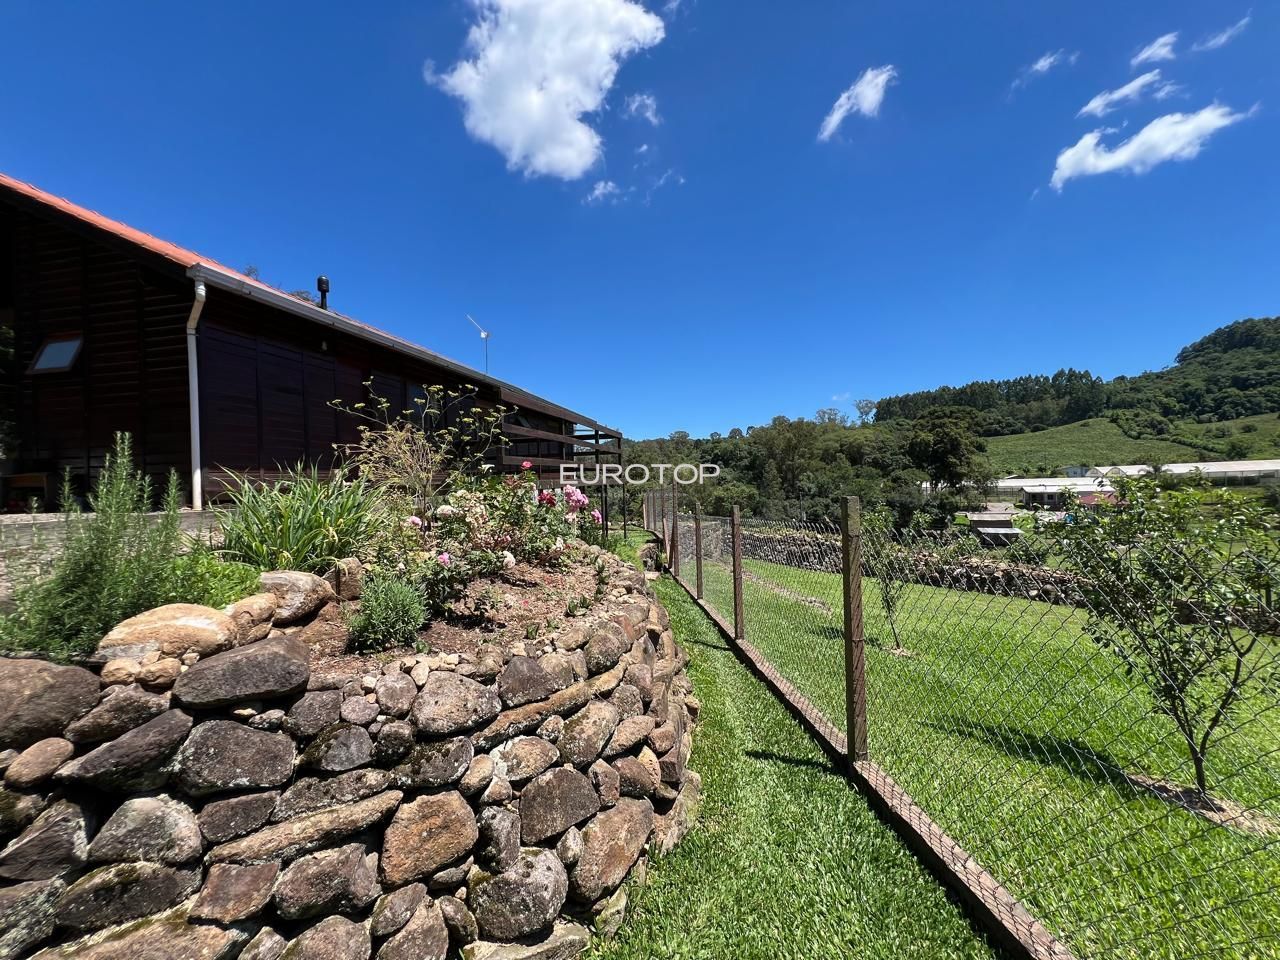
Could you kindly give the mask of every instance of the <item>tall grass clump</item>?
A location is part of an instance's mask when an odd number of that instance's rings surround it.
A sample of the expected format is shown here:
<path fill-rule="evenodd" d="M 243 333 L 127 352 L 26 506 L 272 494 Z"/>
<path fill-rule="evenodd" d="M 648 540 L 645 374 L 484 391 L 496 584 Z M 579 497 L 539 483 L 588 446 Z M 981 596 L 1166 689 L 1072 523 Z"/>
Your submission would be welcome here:
<path fill-rule="evenodd" d="M 285 569 L 324 573 L 340 559 L 367 553 L 386 520 L 377 493 L 362 477 L 349 481 L 337 473 L 323 479 L 315 467 L 305 470 L 296 467 L 274 483 L 258 483 L 246 476 L 232 474 L 234 483 L 227 488 L 231 506 L 218 512 L 218 525 L 223 539 L 222 556 L 262 570 Z"/>
<path fill-rule="evenodd" d="M 176 473 L 170 473 L 161 501 L 159 517 L 147 516 L 155 501 L 151 479 L 134 469 L 130 435 L 119 433 L 88 500 L 90 512 L 80 511 L 66 483 L 63 492 L 63 546 L 46 576 L 31 578 L 15 590 L 13 612 L 0 620 L 0 646 L 9 650 L 29 650 L 63 660 L 94 649 L 103 635 L 120 621 L 167 602 L 224 603 L 253 592 L 253 583 L 244 569 L 229 568 L 212 556 L 182 556 L 188 544 L 179 524 L 180 490 Z"/>

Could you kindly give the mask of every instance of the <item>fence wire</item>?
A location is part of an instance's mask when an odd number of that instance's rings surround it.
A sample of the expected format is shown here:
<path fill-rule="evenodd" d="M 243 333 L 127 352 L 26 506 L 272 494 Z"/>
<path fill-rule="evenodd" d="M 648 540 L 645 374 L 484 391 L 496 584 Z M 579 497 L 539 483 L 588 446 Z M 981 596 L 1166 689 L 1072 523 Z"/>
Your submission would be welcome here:
<path fill-rule="evenodd" d="M 862 560 L 854 578 L 862 599 L 870 760 L 896 781 L 942 828 L 1081 958 L 1275 958 L 1280 956 L 1280 620 L 1272 604 L 1280 567 L 1273 552 L 1239 544 L 1197 547 L 1146 536 L 1116 542 L 1065 528 L 905 532 L 874 524 L 855 532 Z M 836 728 L 846 728 L 842 533 L 829 523 L 742 520 L 742 633 Z M 699 517 L 701 551 L 692 516 L 676 523 L 683 558 L 680 579 L 694 591 L 700 559 L 704 598 L 733 622 L 732 525 L 725 517 Z M 662 532 L 664 495 L 649 495 L 650 530 Z"/>

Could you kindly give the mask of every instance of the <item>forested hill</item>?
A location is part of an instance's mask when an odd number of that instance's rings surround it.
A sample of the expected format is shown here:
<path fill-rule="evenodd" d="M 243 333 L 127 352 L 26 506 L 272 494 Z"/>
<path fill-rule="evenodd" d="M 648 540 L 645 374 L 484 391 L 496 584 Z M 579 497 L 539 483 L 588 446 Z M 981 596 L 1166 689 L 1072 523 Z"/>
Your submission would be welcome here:
<path fill-rule="evenodd" d="M 1280 317 L 1245 319 L 1218 329 L 1179 352 L 1174 365 L 1166 369 L 1105 381 L 1087 371 L 1061 370 L 1051 376 L 1034 375 L 1005 380 L 989 380 L 884 398 L 876 405 L 875 422 L 915 419 L 933 407 L 950 406 L 968 407 L 980 413 L 973 426 L 981 435 L 996 436 L 1027 432 L 1106 415 L 1124 426 L 1156 427 L 1156 422 L 1178 419 L 1225 420 L 1280 410 Z"/>

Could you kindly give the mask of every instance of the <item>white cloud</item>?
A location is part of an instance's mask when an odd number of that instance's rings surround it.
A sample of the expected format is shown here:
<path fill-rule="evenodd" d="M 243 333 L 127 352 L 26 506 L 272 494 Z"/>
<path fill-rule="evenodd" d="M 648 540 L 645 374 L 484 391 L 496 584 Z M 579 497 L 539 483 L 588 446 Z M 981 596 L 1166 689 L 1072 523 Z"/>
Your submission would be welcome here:
<path fill-rule="evenodd" d="M 584 200 L 586 204 L 594 205 L 606 202 L 616 202 L 621 192 L 617 184 L 608 180 L 602 180 L 596 182 L 591 190 Z"/>
<path fill-rule="evenodd" d="M 1192 50 L 1198 52 L 1219 49 L 1227 44 L 1244 31 L 1251 21 L 1251 14 L 1243 17 L 1240 21 L 1218 33 L 1207 36 L 1194 44 Z"/>
<path fill-rule="evenodd" d="M 896 68 L 891 65 L 866 69 L 855 83 L 841 94 L 822 123 L 818 137 L 819 141 L 828 141 L 836 132 L 845 118 L 853 111 L 868 117 L 877 116 L 888 86 L 897 76 Z"/>
<path fill-rule="evenodd" d="M 649 203 L 656 192 L 661 189 L 669 183 L 673 183 L 678 186 L 683 186 L 686 182 L 685 178 L 672 169 L 667 169 L 664 173 L 653 181 L 650 185 L 645 194 L 644 200 L 645 204 Z"/>
<path fill-rule="evenodd" d="M 1068 53 L 1064 50 L 1058 50 L 1045 53 L 1037 60 L 1023 69 L 1012 85 L 1014 89 L 1024 85 L 1036 77 L 1044 75 L 1056 67 L 1065 63 L 1074 66 L 1079 56 L 1079 51 Z"/>
<path fill-rule="evenodd" d="M 1160 164 L 1172 160 L 1186 161 L 1197 156 L 1207 141 L 1215 132 L 1238 122 L 1253 113 L 1238 113 L 1225 106 L 1215 103 L 1195 113 L 1171 113 L 1153 120 L 1136 134 L 1111 149 L 1100 143 L 1102 136 L 1115 130 L 1099 129 L 1086 134 L 1074 145 L 1063 150 L 1057 158 L 1051 184 L 1059 193 L 1070 179 L 1119 171 L 1143 174 Z"/>
<path fill-rule="evenodd" d="M 1156 100 L 1165 100 L 1180 89 L 1177 85 L 1162 79 L 1160 70 L 1156 69 L 1139 76 L 1120 88 L 1100 93 L 1094 97 L 1078 112 L 1077 116 L 1091 116 L 1102 117 L 1110 113 L 1120 105 L 1129 102 L 1136 102 L 1149 92 Z"/>
<path fill-rule="evenodd" d="M 1146 63 L 1173 60 L 1177 57 L 1174 48 L 1179 35 L 1176 31 L 1161 36 L 1149 44 L 1132 57 L 1130 61 L 1131 68 Z"/>
<path fill-rule="evenodd" d="M 651 94 L 645 93 L 643 94 L 635 94 L 627 98 L 625 102 L 625 111 L 627 116 L 633 117 L 637 116 L 642 117 L 655 127 L 661 123 L 656 98 Z"/>
<path fill-rule="evenodd" d="M 628 56 L 659 43 L 665 34 L 662 20 L 631 0 L 470 0 L 478 15 L 467 36 L 468 57 L 440 76 L 427 63 L 426 79 L 464 102 L 464 125 L 471 136 L 500 150 L 512 170 L 573 180 L 584 176 L 602 156 L 602 137 L 582 118 L 600 109 L 622 63 Z"/>

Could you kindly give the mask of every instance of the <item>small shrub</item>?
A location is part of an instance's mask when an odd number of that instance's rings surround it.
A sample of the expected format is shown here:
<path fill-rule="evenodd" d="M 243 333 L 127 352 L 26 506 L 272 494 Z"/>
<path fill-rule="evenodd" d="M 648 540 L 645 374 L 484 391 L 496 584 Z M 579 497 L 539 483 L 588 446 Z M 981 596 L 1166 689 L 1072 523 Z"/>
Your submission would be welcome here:
<path fill-rule="evenodd" d="M 353 647 L 362 650 L 381 650 L 414 645 L 419 631 L 427 619 L 426 603 L 414 585 L 398 577 L 380 574 L 368 578 L 364 586 L 359 610 L 347 618 Z"/>
<path fill-rule="evenodd" d="M 446 551 L 435 555 L 427 555 L 409 568 L 411 582 L 417 590 L 428 618 L 437 619 L 448 613 L 451 607 L 463 594 L 469 581 L 489 570 L 486 565 L 487 557 L 482 554 L 476 555 L 471 563 L 467 558 L 456 556 Z"/>
<path fill-rule="evenodd" d="M 213 607 L 222 607 L 259 592 L 259 572 L 245 563 L 224 560 L 203 544 L 193 546 L 189 552 L 174 558 L 170 572 L 170 581 L 163 602 L 179 602 L 203 604 Z"/>
<path fill-rule="evenodd" d="M 130 436 L 119 434 L 88 499 L 91 514 L 70 506 L 63 515 L 64 543 L 46 575 L 34 574 L 14 592 L 15 612 L 0 620 L 0 644 L 4 649 L 38 651 L 60 660 L 93 650 L 103 635 L 120 621 L 163 603 L 182 601 L 220 605 L 253 592 L 256 585 L 244 570 L 228 565 L 202 550 L 183 556 L 188 543 L 180 528 L 178 479 L 170 473 L 159 518 L 147 516 L 154 499 L 150 479 L 133 468 Z M 66 490 L 61 501 L 69 505 L 76 501 Z"/>
<path fill-rule="evenodd" d="M 218 523 L 223 539 L 224 556 L 262 570 L 287 569 L 323 573 L 344 557 L 361 556 L 371 548 L 386 520 L 375 491 L 361 478 L 351 482 L 336 473 L 324 479 L 314 467 L 309 470 L 294 469 L 273 484 L 259 484 L 244 476 L 235 476 L 236 483 L 228 491 L 233 507 L 219 512 Z"/>

